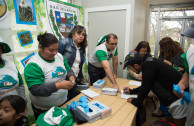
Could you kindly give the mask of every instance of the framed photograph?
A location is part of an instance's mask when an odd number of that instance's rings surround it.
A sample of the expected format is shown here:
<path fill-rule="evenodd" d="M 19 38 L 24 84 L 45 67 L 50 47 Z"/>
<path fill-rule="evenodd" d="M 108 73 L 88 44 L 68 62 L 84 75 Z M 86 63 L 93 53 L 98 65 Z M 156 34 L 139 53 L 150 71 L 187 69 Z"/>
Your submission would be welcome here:
<path fill-rule="evenodd" d="M 34 51 L 33 53 L 32 53 L 23 59 L 22 58 L 21 62 L 23 66 L 24 67 L 25 67 L 27 63 L 33 55 L 35 55 Z"/>
<path fill-rule="evenodd" d="M 15 10 L 16 22 L 18 24 L 36 25 L 37 24 L 36 21 L 36 17 L 35 13 L 34 4 L 33 0 L 13 0 Z"/>
<path fill-rule="evenodd" d="M 21 46 L 25 46 L 33 43 L 33 41 L 30 31 L 24 31 L 26 32 L 17 33 L 17 35 L 19 39 Z"/>

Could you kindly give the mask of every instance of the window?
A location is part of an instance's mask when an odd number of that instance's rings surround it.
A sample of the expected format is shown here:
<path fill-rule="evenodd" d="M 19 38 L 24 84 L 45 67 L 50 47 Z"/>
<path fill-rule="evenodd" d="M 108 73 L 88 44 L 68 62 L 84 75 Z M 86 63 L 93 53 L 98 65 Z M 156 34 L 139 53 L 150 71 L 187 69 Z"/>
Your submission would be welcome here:
<path fill-rule="evenodd" d="M 190 4 L 169 5 L 162 5 L 154 6 L 150 6 L 150 22 L 149 35 L 149 39 L 151 50 L 151 54 L 155 56 L 153 57 L 158 57 L 159 47 L 159 42 L 162 38 L 167 36 L 172 38 L 175 41 L 179 42 L 182 48 L 186 51 L 189 47 L 190 44 L 193 43 L 191 38 L 183 37 L 180 34 L 187 28 L 188 28 L 193 21 L 194 24 L 194 3 L 190 3 Z"/>

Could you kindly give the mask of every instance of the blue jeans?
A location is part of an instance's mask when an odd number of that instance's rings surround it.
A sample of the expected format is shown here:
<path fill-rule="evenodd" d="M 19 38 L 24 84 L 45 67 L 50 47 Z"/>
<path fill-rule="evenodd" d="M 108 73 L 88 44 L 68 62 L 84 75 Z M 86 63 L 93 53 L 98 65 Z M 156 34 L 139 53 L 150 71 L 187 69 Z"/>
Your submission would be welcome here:
<path fill-rule="evenodd" d="M 90 79 L 90 84 L 93 85 L 93 83 L 97 81 L 99 79 L 103 79 L 106 75 L 104 68 L 100 68 L 96 67 L 89 63 L 88 64 L 88 72 Z"/>

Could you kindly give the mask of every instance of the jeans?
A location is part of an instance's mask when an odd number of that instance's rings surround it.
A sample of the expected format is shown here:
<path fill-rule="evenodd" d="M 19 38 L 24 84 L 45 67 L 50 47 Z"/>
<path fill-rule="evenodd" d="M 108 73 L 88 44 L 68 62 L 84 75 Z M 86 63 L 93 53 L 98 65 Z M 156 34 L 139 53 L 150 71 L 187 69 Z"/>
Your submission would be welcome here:
<path fill-rule="evenodd" d="M 100 79 L 103 79 L 106 75 L 104 68 L 100 68 L 96 67 L 89 63 L 88 64 L 88 72 L 90 79 L 90 84 L 93 85 L 93 83 Z"/>
<path fill-rule="evenodd" d="M 76 90 L 77 88 L 77 84 L 78 84 L 77 81 L 77 77 L 75 83 L 76 81 L 76 83 L 73 87 L 72 89 L 68 90 L 68 94 L 66 102 L 67 102 L 76 96 L 77 96 Z"/>

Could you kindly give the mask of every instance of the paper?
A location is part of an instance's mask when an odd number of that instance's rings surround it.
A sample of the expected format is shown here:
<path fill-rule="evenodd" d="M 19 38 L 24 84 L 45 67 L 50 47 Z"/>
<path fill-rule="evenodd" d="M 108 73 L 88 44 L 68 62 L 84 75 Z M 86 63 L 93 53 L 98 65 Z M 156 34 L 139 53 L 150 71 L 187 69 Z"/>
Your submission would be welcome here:
<path fill-rule="evenodd" d="M 125 94 L 123 90 L 121 90 L 121 98 L 126 99 L 131 98 L 129 97 L 137 98 L 137 95 L 135 95 Z"/>
<path fill-rule="evenodd" d="M 136 81 L 130 80 L 129 85 L 132 85 L 141 86 L 141 82 L 140 81 Z"/>
<path fill-rule="evenodd" d="M 91 98 L 93 98 L 98 96 L 101 95 L 89 89 L 85 90 L 83 90 L 80 92 L 87 96 Z"/>

